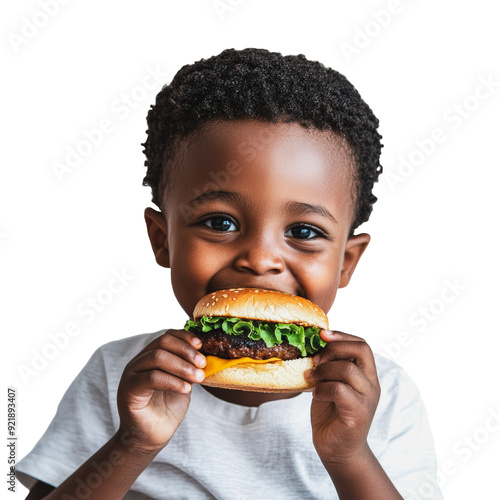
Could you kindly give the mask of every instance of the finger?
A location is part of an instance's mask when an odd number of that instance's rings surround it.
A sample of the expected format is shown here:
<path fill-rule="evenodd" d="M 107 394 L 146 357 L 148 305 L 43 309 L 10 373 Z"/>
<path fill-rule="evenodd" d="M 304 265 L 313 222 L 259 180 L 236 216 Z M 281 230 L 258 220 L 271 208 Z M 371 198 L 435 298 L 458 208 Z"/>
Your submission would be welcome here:
<path fill-rule="evenodd" d="M 313 398 L 322 401 L 334 402 L 339 409 L 348 407 L 355 408 L 359 406 L 361 397 L 351 386 L 339 381 L 331 381 L 327 382 L 323 382 L 316 385 L 313 390 Z"/>
<path fill-rule="evenodd" d="M 129 383 L 130 387 L 129 394 L 134 393 L 141 396 L 149 396 L 156 391 L 169 392 L 174 392 L 182 394 L 187 394 L 192 390 L 192 385 L 188 382 L 163 371 L 155 369 L 134 374 Z"/>
<path fill-rule="evenodd" d="M 171 335 L 184 340 L 190 344 L 196 349 L 199 349 L 202 345 L 202 341 L 197 335 L 197 334 L 190 331 L 182 330 L 177 330 L 168 330 Z"/>
<path fill-rule="evenodd" d="M 159 348 L 154 350 L 148 351 L 138 356 L 130 366 L 129 369 L 134 373 L 157 370 L 173 375 L 181 379 L 191 383 L 198 383 L 203 381 L 205 377 L 203 370 L 199 369 L 190 362 L 185 360 L 173 353 L 163 349 Z"/>
<path fill-rule="evenodd" d="M 206 367 L 206 358 L 198 350 L 202 344 L 200 339 L 195 334 L 181 330 L 168 330 L 167 332 L 151 342 L 141 353 L 157 349 L 164 349 L 193 364 L 200 368 Z"/>
<path fill-rule="evenodd" d="M 374 356 L 372 351 L 368 344 L 362 340 L 339 340 L 330 343 L 317 355 L 312 359 L 317 366 L 328 361 L 343 360 L 348 360 L 353 362 L 360 368 L 366 372 L 369 377 L 377 377 L 377 373 Z"/>
<path fill-rule="evenodd" d="M 169 338 L 177 338 L 187 343 L 196 349 L 200 348 L 202 344 L 201 340 L 195 333 L 184 330 L 170 329 L 155 339 L 146 346 L 145 350 L 151 346 L 153 349 L 161 346 L 162 342 Z"/>
<path fill-rule="evenodd" d="M 366 373 L 355 364 L 349 361 L 343 360 L 329 362 L 320 364 L 312 371 L 308 378 L 310 382 L 316 385 L 326 382 L 341 382 L 350 386 L 358 393 L 364 395 L 371 394 L 373 385 Z"/>
<path fill-rule="evenodd" d="M 323 341 L 330 342 L 335 340 L 360 341 L 364 341 L 364 339 L 360 337 L 333 330 L 321 330 L 320 335 Z"/>

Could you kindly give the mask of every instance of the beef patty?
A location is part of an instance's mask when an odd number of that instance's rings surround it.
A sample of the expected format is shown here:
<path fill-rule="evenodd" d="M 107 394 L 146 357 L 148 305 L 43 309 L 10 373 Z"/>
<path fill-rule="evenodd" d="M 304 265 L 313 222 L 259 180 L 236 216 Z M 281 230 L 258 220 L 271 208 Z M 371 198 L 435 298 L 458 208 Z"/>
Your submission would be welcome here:
<path fill-rule="evenodd" d="M 199 334 L 198 336 L 202 342 L 202 346 L 199 351 L 205 355 L 212 355 L 224 359 L 233 359 L 247 356 L 259 360 L 275 357 L 285 360 L 297 359 L 302 357 L 301 351 L 297 347 L 290 345 L 285 338 L 282 343 L 272 347 L 267 347 L 263 339 L 255 340 L 250 339 L 244 334 L 238 336 L 226 334 L 219 330 L 215 330 L 208 332 Z"/>

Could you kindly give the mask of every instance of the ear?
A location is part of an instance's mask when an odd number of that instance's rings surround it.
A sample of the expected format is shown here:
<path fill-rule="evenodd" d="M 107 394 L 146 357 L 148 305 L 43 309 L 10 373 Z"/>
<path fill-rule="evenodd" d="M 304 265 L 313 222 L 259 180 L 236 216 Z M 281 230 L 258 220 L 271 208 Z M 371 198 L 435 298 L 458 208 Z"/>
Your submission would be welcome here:
<path fill-rule="evenodd" d="M 363 252 L 364 252 L 370 241 L 370 235 L 363 233 L 358 235 L 350 237 L 347 241 L 344 253 L 344 258 L 341 272 L 339 288 L 347 286 Z"/>
<path fill-rule="evenodd" d="M 149 237 L 156 261 L 160 266 L 168 268 L 170 267 L 167 235 L 168 235 L 166 222 L 162 213 L 151 208 L 146 208 L 144 214 Z"/>

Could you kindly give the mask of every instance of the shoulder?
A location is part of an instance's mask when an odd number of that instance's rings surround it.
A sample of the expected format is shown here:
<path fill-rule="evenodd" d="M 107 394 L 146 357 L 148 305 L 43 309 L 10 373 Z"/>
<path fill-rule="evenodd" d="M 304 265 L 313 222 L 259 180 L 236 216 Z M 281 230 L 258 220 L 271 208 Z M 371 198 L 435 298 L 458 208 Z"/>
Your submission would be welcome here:
<path fill-rule="evenodd" d="M 95 352 L 98 353 L 107 360 L 114 360 L 127 359 L 129 360 L 137 354 L 148 344 L 153 340 L 163 334 L 167 330 L 161 330 L 153 333 L 140 334 L 109 342 L 100 346 Z"/>
<path fill-rule="evenodd" d="M 442 499 L 438 486 L 434 480 L 437 468 L 433 437 L 424 403 L 415 383 L 402 367 L 390 359 L 378 354 L 374 354 L 381 388 L 380 400 L 370 430 L 369 439 L 372 449 L 386 472 L 404 498 L 414 498 L 414 493 L 425 483 L 429 483 L 434 490 L 433 499 Z"/>
<path fill-rule="evenodd" d="M 404 370 L 401 366 L 391 359 L 381 354 L 374 352 L 374 356 L 379 376 L 397 376 L 400 374 L 405 374 Z"/>
<path fill-rule="evenodd" d="M 414 381 L 402 367 L 387 357 L 375 353 L 375 359 L 381 392 L 379 401 L 373 424 L 379 430 L 383 429 L 389 434 L 405 432 L 413 425 L 418 426 L 427 419 L 425 406 L 418 388 Z"/>
<path fill-rule="evenodd" d="M 99 379 L 106 378 L 109 386 L 116 385 L 127 363 L 134 357 L 148 344 L 157 337 L 163 334 L 167 330 L 161 330 L 153 333 L 140 334 L 108 342 L 102 345 L 96 349 L 81 371 L 77 378 Z"/>
<path fill-rule="evenodd" d="M 374 353 L 374 355 L 379 381 L 383 394 L 386 393 L 408 400 L 420 399 L 420 393 L 415 383 L 405 370 L 398 364 L 392 360 L 378 353 Z"/>
<path fill-rule="evenodd" d="M 396 436 L 410 435 L 420 428 L 419 432 L 423 432 L 427 419 L 426 410 L 419 391 L 415 383 L 402 367 L 387 357 L 375 353 L 375 358 L 381 391 L 380 397 L 372 426 L 373 431 L 385 440 L 389 440 Z"/>
<path fill-rule="evenodd" d="M 381 438 L 385 446 L 396 438 L 403 447 L 408 445 L 415 446 L 418 441 L 422 445 L 431 444 L 431 435 L 424 403 L 415 383 L 402 367 L 390 359 L 380 355 L 374 355 L 377 367 L 381 392 L 379 401 L 372 425 L 373 437 Z"/>

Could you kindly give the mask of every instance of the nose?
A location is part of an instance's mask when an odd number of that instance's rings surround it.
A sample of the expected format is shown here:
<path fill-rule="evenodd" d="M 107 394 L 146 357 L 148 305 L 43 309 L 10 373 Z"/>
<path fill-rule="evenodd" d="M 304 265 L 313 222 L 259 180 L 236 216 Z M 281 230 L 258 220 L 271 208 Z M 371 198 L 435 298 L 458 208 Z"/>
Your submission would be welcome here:
<path fill-rule="evenodd" d="M 240 248 L 233 264 L 235 269 L 241 272 L 249 272 L 255 275 L 273 275 L 282 273 L 286 267 L 283 259 L 279 252 L 277 243 L 273 241 L 267 241 L 263 238 L 253 238 L 247 240 L 244 245 Z"/>

